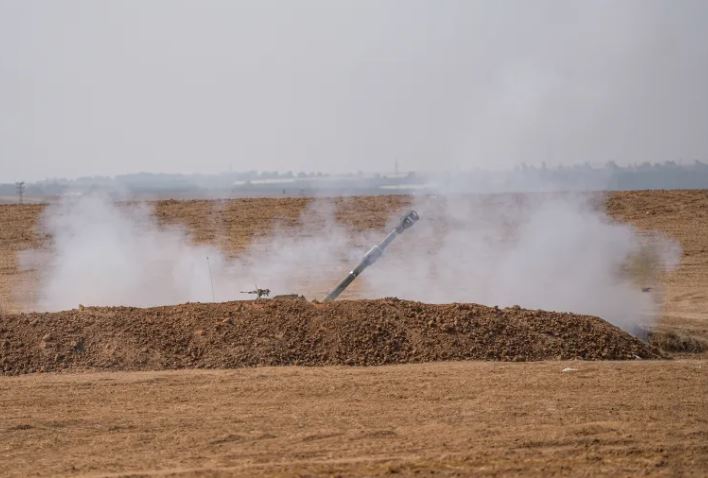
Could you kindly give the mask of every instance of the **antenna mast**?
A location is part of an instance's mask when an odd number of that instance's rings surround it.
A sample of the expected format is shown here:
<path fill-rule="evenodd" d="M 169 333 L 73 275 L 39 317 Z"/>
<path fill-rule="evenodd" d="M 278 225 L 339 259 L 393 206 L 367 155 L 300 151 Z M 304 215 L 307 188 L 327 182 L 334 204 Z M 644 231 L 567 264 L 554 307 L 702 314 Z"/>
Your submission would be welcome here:
<path fill-rule="evenodd" d="M 213 278 L 210 265 L 209 257 L 207 256 L 206 258 L 209 275 L 211 288 L 212 298 L 212 302 L 216 302 L 215 299 L 214 287 Z"/>
<path fill-rule="evenodd" d="M 18 196 L 18 202 L 19 204 L 23 204 L 23 199 L 25 187 L 25 183 L 26 182 L 22 181 L 16 183 L 16 187 Z"/>

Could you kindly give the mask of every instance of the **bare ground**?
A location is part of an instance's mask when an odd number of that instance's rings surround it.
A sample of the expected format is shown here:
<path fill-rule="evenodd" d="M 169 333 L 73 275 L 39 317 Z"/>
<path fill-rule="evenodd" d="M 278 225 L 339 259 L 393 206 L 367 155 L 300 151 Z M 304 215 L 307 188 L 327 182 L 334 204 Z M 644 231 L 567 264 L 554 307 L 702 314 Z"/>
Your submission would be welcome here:
<path fill-rule="evenodd" d="M 375 367 L 270 367 L 233 370 L 64 374 L 44 373 L 0 378 L 0 476 L 383 476 L 708 476 L 708 384 L 705 353 L 692 353 L 691 346 L 708 338 L 708 191 L 646 191 L 609 194 L 606 205 L 610 215 L 646 231 L 660 231 L 680 241 L 684 252 L 679 270 L 662 277 L 666 292 L 656 342 L 688 359 L 618 362 L 555 361 L 530 363 L 446 362 Z M 162 201 L 155 205 L 160 222 L 184 224 L 198 242 L 213 242 L 232 255 L 270 231 L 274 224 L 295 225 L 308 199 L 250 199 L 223 201 Z M 26 310 L 33 300 L 36 271 L 18 271 L 16 252 L 48 243 L 34 227 L 44 206 L 0 206 L 0 312 Z M 393 197 L 337 199 L 337 214 L 341 221 L 354 229 L 381 228 L 390 212 L 407 206 L 407 198 Z"/>
<path fill-rule="evenodd" d="M 705 398 L 708 382 L 704 361 L 569 362 L 515 364 L 488 362 L 445 362 L 377 367 L 275 367 L 224 371 L 126 372 L 75 375 L 34 374 L 0 380 L 0 472 L 5 476 L 245 476 L 650 476 L 705 476 L 708 469 L 708 420 Z"/>

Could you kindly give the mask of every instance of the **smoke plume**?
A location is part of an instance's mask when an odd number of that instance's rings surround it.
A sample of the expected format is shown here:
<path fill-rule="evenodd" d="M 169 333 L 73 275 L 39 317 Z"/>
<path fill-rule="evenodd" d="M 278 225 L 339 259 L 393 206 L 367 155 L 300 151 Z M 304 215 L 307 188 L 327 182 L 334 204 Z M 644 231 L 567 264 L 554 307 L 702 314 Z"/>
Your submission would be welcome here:
<path fill-rule="evenodd" d="M 675 242 L 656 236 L 641 235 L 629 225 L 612 221 L 602 209 L 599 198 L 587 195 L 547 194 L 543 195 L 427 196 L 413 199 L 422 220 L 395 241 L 380 260 L 355 281 L 344 297 L 355 298 L 392 296 L 435 303 L 464 302 L 558 310 L 598 315 L 632 333 L 651 324 L 660 311 L 659 274 L 676 266 L 681 252 Z M 148 206 L 113 202 L 102 196 L 87 196 L 65 200 L 46 209 L 40 227 L 52 237 L 50 254 L 32 250 L 21 258 L 24 265 L 42 270 L 36 309 L 57 310 L 84 305 L 128 305 L 141 306 L 245 298 L 241 293 L 258 287 L 270 288 L 274 294 L 298 293 L 320 300 L 398 220 L 398 211 L 390 217 L 388 230 L 358 232 L 336 221 L 334 203 L 324 199 L 312 201 L 296 227 L 275 227 L 270 235 L 231 257 L 212 246 L 196 244 L 182 227 L 158 225 Z"/>
<path fill-rule="evenodd" d="M 548 194 L 544 195 L 509 195 L 469 197 L 451 196 L 418 199 L 416 206 L 422 218 L 416 231 L 404 237 L 376 272 L 367 277 L 367 295 L 384 290 L 387 294 L 413 298 L 428 302 L 470 301 L 484 304 L 556 310 L 597 315 L 633 333 L 651 324 L 660 312 L 659 274 L 677 266 L 681 249 L 675 242 L 656 235 L 642 236 L 631 226 L 613 221 L 601 208 L 601 198 L 586 195 Z"/>

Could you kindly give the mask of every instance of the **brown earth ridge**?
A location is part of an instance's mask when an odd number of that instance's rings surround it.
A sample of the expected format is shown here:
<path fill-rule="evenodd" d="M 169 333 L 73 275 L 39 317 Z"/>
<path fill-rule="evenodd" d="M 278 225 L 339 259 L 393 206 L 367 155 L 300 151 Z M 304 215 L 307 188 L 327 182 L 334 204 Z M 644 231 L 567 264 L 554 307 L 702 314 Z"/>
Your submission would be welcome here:
<path fill-rule="evenodd" d="M 312 303 L 302 299 L 281 299 L 207 304 L 197 303 L 141 309 L 129 307 L 88 307 L 63 312 L 8 315 L 0 326 L 0 369 L 8 375 L 43 371 L 112 370 L 150 370 L 192 368 L 227 368 L 276 365 L 375 365 L 446 360 L 487 360 L 520 361 L 582 359 L 587 360 L 611 360 L 659 358 L 660 354 L 655 349 L 597 317 L 523 309 L 516 307 L 501 309 L 472 304 L 435 305 L 390 299 Z"/>

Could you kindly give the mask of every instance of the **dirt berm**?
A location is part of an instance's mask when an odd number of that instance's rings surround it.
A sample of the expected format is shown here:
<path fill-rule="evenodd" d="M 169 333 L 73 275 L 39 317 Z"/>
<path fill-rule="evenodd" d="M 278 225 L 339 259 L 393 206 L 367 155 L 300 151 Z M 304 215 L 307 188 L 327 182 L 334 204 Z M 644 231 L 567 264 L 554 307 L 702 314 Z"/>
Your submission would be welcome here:
<path fill-rule="evenodd" d="M 195 303 L 142 309 L 127 307 L 88 307 L 56 313 L 36 313 L 8 315 L 0 322 L 0 367 L 5 375 L 44 371 L 173 369 L 182 368 L 226 368 L 265 365 L 373 365 L 394 363 L 473 359 L 515 361 L 558 359 L 613 360 L 660 357 L 656 350 L 599 318 L 588 316 L 514 308 L 500 309 L 471 304 L 432 305 L 395 299 L 343 301 L 326 304 L 274 299 L 210 304 Z"/>

